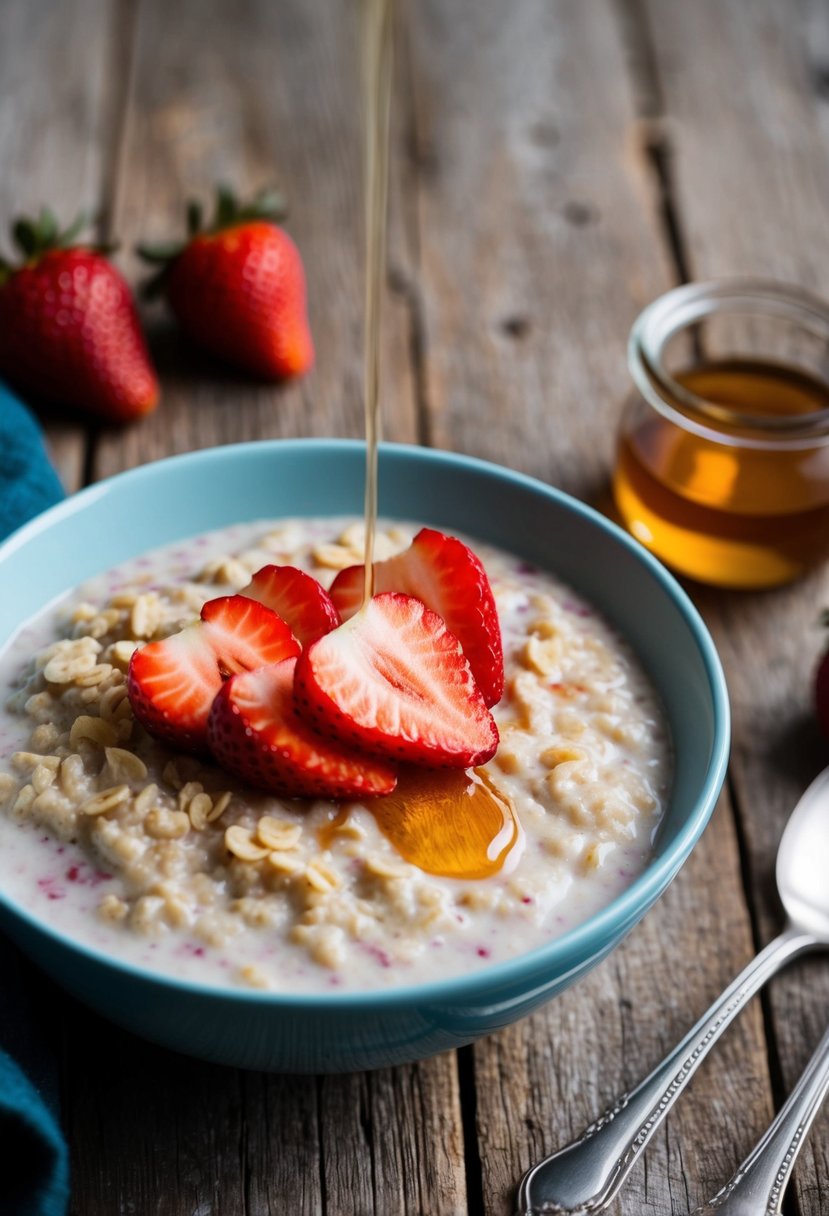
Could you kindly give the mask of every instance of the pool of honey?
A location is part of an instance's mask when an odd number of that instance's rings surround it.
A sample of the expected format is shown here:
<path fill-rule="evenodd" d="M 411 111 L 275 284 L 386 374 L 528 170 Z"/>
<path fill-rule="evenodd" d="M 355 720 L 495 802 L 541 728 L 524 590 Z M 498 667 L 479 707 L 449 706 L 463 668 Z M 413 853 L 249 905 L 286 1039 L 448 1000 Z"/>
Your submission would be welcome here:
<path fill-rule="evenodd" d="M 484 769 L 439 771 L 410 769 L 402 772 L 395 790 L 390 794 L 365 800 L 381 830 L 403 859 L 425 871 L 442 877 L 476 879 L 489 877 L 514 864 L 523 848 L 523 833 L 510 797 L 497 789 Z M 334 819 L 318 832 L 321 847 L 328 848 L 338 827 L 349 816 L 350 808 L 345 804 Z"/>
<path fill-rule="evenodd" d="M 728 443 L 686 430 L 656 412 L 641 413 L 620 438 L 613 488 L 616 504 L 626 526 L 647 547 L 679 572 L 704 582 L 732 587 L 759 588 L 791 581 L 829 551 L 829 447 L 806 441 L 801 447 L 753 448 L 740 445 L 739 439 L 752 433 L 752 427 L 718 427 L 732 441 Z M 781 364 L 729 360 L 704 364 L 674 376 L 677 381 L 705 400 L 721 404 L 747 416 L 802 416 L 829 409 L 829 385 Z"/>

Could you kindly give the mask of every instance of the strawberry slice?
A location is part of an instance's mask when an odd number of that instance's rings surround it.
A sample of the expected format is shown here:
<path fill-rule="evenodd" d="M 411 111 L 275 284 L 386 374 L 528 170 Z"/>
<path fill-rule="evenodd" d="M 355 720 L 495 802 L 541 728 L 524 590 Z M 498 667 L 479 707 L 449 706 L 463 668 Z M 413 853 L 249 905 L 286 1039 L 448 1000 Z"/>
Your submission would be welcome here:
<path fill-rule="evenodd" d="M 448 628 L 459 640 L 487 706 L 492 706 L 501 699 L 504 689 L 503 647 L 495 601 L 487 575 L 478 557 L 461 540 L 424 527 L 415 537 L 409 549 L 392 558 L 374 564 L 374 592 L 397 591 L 420 599 L 444 620 Z M 347 567 L 339 573 L 330 587 L 329 594 L 342 620 L 346 620 L 358 610 L 363 598 L 364 565 Z"/>
<path fill-rule="evenodd" d="M 148 644 L 132 655 L 128 677 L 128 694 L 135 716 L 148 731 L 163 741 L 181 750 L 205 751 L 207 747 L 207 723 L 210 707 L 224 680 L 233 674 L 277 662 L 299 653 L 300 647 L 287 624 L 273 611 L 240 594 L 209 600 L 202 608 L 200 621 L 165 639 Z"/>
<path fill-rule="evenodd" d="M 310 646 L 297 660 L 294 695 L 299 714 L 323 733 L 373 753 L 431 767 L 466 767 L 490 760 L 498 745 L 498 731 L 473 677 L 457 638 L 448 630 L 443 620 L 416 597 L 386 592 L 374 597 L 351 619 Z"/>
<path fill-rule="evenodd" d="M 396 785 L 396 772 L 390 765 L 366 756 L 362 757 L 332 741 L 323 739 L 297 715 L 293 701 L 295 658 L 288 658 L 277 664 L 234 676 L 226 682 L 213 702 L 208 721 L 209 746 L 219 764 L 251 786 L 287 797 L 345 798 L 390 793 Z"/>
<path fill-rule="evenodd" d="M 240 594 L 259 602 L 276 612 L 287 622 L 296 637 L 304 648 L 340 624 L 340 618 L 328 594 L 317 580 L 307 573 L 292 566 L 268 565 L 259 570 Z"/>

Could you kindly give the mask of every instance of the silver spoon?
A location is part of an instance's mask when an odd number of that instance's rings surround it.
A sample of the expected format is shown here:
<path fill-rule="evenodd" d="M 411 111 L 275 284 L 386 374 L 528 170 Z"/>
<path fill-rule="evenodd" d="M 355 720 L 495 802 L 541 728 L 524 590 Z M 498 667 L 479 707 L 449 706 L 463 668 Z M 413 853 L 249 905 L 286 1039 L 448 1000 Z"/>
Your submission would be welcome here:
<path fill-rule="evenodd" d="M 574 1141 L 527 1171 L 520 1184 L 517 1200 L 518 1216 L 592 1216 L 609 1205 L 664 1118 L 715 1042 L 751 997 L 787 962 L 804 952 L 829 946 L 829 769 L 825 769 L 808 787 L 792 813 L 779 846 L 776 868 L 777 887 L 788 919 L 782 933 L 761 951 L 657 1068 L 629 1093 L 624 1094 Z"/>
<path fill-rule="evenodd" d="M 812 1123 L 829 1088 L 829 1031 L 827 1031 L 797 1084 L 776 1118 L 759 1142 L 726 1185 L 707 1203 L 695 1209 L 693 1216 L 781 1216 L 783 1196 L 796 1158 Z"/>

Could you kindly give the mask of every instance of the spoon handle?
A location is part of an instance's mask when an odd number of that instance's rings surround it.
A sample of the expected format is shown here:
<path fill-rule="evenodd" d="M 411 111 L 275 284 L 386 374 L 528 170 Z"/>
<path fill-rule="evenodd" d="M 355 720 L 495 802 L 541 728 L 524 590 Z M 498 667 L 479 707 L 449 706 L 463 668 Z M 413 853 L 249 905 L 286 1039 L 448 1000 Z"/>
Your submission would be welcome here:
<path fill-rule="evenodd" d="M 622 1095 L 579 1138 L 528 1170 L 520 1185 L 517 1202 L 518 1216 L 592 1216 L 609 1205 L 661 1122 L 716 1041 L 746 1003 L 787 961 L 819 944 L 812 935 L 790 926 L 759 953 L 655 1070 L 630 1092 Z"/>
<path fill-rule="evenodd" d="M 816 1114 L 829 1089 L 829 1030 L 827 1030 L 796 1086 L 773 1122 L 756 1146 L 725 1186 L 706 1204 L 696 1209 L 693 1216 L 780 1216 L 782 1200 L 796 1158 Z"/>

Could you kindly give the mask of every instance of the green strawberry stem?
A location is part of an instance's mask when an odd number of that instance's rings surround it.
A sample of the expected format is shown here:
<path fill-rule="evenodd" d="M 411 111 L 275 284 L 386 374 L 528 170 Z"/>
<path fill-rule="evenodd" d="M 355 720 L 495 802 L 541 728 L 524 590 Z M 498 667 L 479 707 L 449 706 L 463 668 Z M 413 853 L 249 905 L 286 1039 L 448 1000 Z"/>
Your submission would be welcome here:
<path fill-rule="evenodd" d="M 203 208 L 201 204 L 198 200 L 190 200 L 187 206 L 187 228 L 188 236 L 192 237 L 198 234 L 202 230 L 203 224 Z"/>
<path fill-rule="evenodd" d="M 185 243 L 181 241 L 170 241 L 146 246 L 139 246 L 138 251 L 143 261 L 152 264 L 165 265 L 176 258 L 184 249 Z"/>
<path fill-rule="evenodd" d="M 241 204 L 233 191 L 226 184 L 219 184 L 216 189 L 214 218 L 205 226 L 203 208 L 199 200 L 191 200 L 187 206 L 187 236 L 181 239 L 154 243 L 142 243 L 137 246 L 137 254 L 145 261 L 152 265 L 163 265 L 171 262 L 182 253 L 191 239 L 198 235 L 214 235 L 226 229 L 253 221 L 265 221 L 277 224 L 286 219 L 287 209 L 284 197 L 275 189 L 265 188 L 258 192 L 249 203 Z"/>
<path fill-rule="evenodd" d="M 277 224 L 283 221 L 288 213 L 285 198 L 273 188 L 262 188 L 249 203 L 241 204 L 232 190 L 225 183 L 216 186 L 214 218 L 205 226 L 203 205 L 197 200 L 192 200 L 187 204 L 186 221 L 187 235 L 182 239 L 138 245 L 135 250 L 142 260 L 156 268 L 156 272 L 141 286 L 141 295 L 146 300 L 155 300 L 164 294 L 172 265 L 194 237 L 201 235 L 214 235 L 229 228 L 253 221 L 265 221 Z"/>
<path fill-rule="evenodd" d="M 89 217 L 83 212 L 79 213 L 70 225 L 62 231 L 53 210 L 43 207 L 36 218 L 21 216 L 13 222 L 11 231 L 14 244 L 22 255 L 22 262 L 16 265 L 4 258 L 0 259 L 0 285 L 5 282 L 22 266 L 35 263 L 45 254 L 54 250 L 74 248 L 78 245 L 77 237 L 89 222 Z M 117 249 L 117 244 L 81 242 L 84 247 L 103 255 L 108 255 Z"/>

